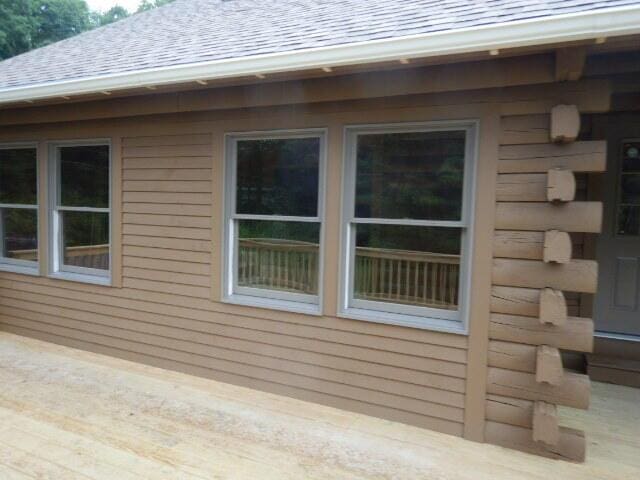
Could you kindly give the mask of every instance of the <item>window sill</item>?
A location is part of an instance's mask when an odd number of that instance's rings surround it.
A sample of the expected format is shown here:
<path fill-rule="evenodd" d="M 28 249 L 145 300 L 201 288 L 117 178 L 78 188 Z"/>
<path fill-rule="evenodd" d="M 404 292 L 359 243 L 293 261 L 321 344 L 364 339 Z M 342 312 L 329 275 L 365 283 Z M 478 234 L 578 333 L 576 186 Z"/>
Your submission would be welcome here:
<path fill-rule="evenodd" d="M 221 299 L 226 303 L 251 307 L 285 311 L 313 315 L 321 315 L 320 306 L 315 304 L 268 298 L 238 294 L 234 294 Z"/>
<path fill-rule="evenodd" d="M 67 272 L 56 272 L 48 275 L 49 278 L 75 282 L 82 283 L 94 284 L 98 285 L 111 286 L 111 278 L 106 276 L 91 275 Z"/>
<path fill-rule="evenodd" d="M 424 317 L 395 313 L 372 310 L 357 308 L 348 308 L 338 312 L 338 317 L 344 318 L 398 326 L 456 334 L 464 335 L 468 334 L 467 328 L 462 321 Z"/>
<path fill-rule="evenodd" d="M 37 264 L 33 265 L 35 266 L 20 265 L 8 263 L 0 263 L 0 272 L 6 272 L 22 274 L 34 276 L 39 276 L 39 268 Z"/>

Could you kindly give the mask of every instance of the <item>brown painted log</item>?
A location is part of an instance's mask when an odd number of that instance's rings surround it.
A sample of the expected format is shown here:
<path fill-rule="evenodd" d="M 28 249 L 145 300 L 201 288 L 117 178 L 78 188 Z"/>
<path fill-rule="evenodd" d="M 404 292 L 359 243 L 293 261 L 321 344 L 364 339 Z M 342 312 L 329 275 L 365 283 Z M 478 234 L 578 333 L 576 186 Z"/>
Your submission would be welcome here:
<path fill-rule="evenodd" d="M 563 376 L 562 382 L 558 385 L 537 382 L 534 374 L 509 370 L 493 367 L 489 367 L 488 371 L 487 392 L 492 394 L 537 401 L 541 400 L 549 403 L 582 409 L 588 409 L 590 396 L 590 381 L 587 375 L 566 371 Z"/>
<path fill-rule="evenodd" d="M 543 288 L 547 287 L 567 291 L 583 293 L 595 293 L 597 286 L 597 262 L 590 260 L 573 260 L 565 264 L 545 263 L 540 261 L 517 259 L 505 259 L 497 258 L 493 260 L 492 279 L 494 285 L 534 288 Z"/>
<path fill-rule="evenodd" d="M 540 401 L 536 401 L 533 407 L 533 428 L 532 437 L 535 442 L 541 442 L 550 446 L 554 446 L 558 444 L 560 433 L 558 419 L 557 408 L 555 405 Z"/>
<path fill-rule="evenodd" d="M 599 233 L 601 229 L 602 219 L 602 202 L 570 202 L 559 204 L 524 202 L 497 202 L 496 209 L 495 229 L 500 230 L 512 230 L 545 231 L 555 229 L 568 232 Z"/>
<path fill-rule="evenodd" d="M 493 285 L 491 291 L 491 302 L 490 307 L 492 312 L 497 313 L 528 316 L 539 318 L 540 313 L 540 289 L 535 289 L 516 287 L 499 286 Z"/>
<path fill-rule="evenodd" d="M 519 426 L 528 428 L 532 428 L 533 424 L 533 401 L 502 396 L 498 395 L 488 394 L 486 402 L 486 419 L 490 421 L 494 421 L 511 425 Z"/>
<path fill-rule="evenodd" d="M 547 174 L 541 173 L 536 173 L 532 174 L 499 174 L 497 179 L 496 188 L 496 200 L 506 202 L 542 202 L 547 201 Z"/>
<path fill-rule="evenodd" d="M 560 385 L 563 380 L 563 376 L 564 372 L 562 360 L 559 350 L 557 348 L 544 345 L 537 347 L 536 356 L 536 368 L 535 373 L 537 382 L 542 383 L 548 383 L 552 385 Z"/>
<path fill-rule="evenodd" d="M 541 324 L 537 318 L 517 315 L 493 313 L 490 318 L 490 326 L 489 335 L 491 339 L 534 345 L 548 345 L 562 349 L 585 352 L 591 352 L 593 348 L 593 338 L 594 328 L 592 319 L 576 317 L 569 317 L 565 325 L 559 326 Z"/>
<path fill-rule="evenodd" d="M 507 342 L 496 340 L 490 340 L 488 351 L 488 362 L 489 366 L 525 372 L 536 373 L 537 350 L 536 346 L 519 343 Z"/>
<path fill-rule="evenodd" d="M 499 202 L 536 202 L 559 201 L 569 201 L 574 199 L 576 188 L 576 184 L 574 174 L 569 170 L 550 169 L 547 173 L 501 174 L 498 175 L 496 186 L 496 200 Z"/>
<path fill-rule="evenodd" d="M 534 232 L 503 230 L 497 230 L 494 234 L 493 255 L 497 258 L 511 258 L 532 259 L 539 260 L 543 259 L 545 234 L 544 232 Z"/>
<path fill-rule="evenodd" d="M 572 243 L 570 235 L 568 233 L 557 230 L 548 230 L 544 235 L 543 253 L 542 258 L 545 263 L 567 263 L 571 260 L 572 254 Z"/>
<path fill-rule="evenodd" d="M 551 110 L 551 117 L 550 140 L 555 143 L 569 143 L 574 141 L 578 136 L 580 129 L 580 114 L 576 105 L 556 105 Z"/>
<path fill-rule="evenodd" d="M 562 145 L 547 143 L 528 145 L 507 145 L 501 146 L 499 152 L 498 173 L 545 173 L 554 168 L 568 169 L 574 172 L 602 172 L 606 170 L 606 141 L 580 141 L 569 144 Z"/>
<path fill-rule="evenodd" d="M 576 191 L 576 180 L 573 171 L 561 169 L 550 169 L 547 174 L 546 200 L 550 202 L 568 202 L 574 200 Z"/>
<path fill-rule="evenodd" d="M 584 433 L 580 431 L 563 427 L 560 428 L 560 433 L 557 445 L 551 446 L 533 440 L 533 433 L 531 429 L 506 424 L 492 421 L 488 421 L 485 426 L 485 440 L 490 443 L 550 458 L 559 459 L 576 462 L 583 462 L 585 458 L 586 444 Z"/>

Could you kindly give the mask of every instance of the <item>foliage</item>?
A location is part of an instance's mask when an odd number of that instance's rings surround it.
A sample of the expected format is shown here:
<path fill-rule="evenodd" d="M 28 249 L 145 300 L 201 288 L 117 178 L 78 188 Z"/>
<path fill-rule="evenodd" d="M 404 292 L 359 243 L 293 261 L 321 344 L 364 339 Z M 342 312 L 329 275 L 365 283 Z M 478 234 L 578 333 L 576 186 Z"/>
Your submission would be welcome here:
<path fill-rule="evenodd" d="M 104 13 L 91 11 L 84 0 L 0 0 L 0 60 L 8 58 L 58 41 L 70 37 L 87 30 L 109 24 L 127 17 L 131 14 L 123 7 L 116 5 Z M 143 0 L 135 14 L 168 4 L 173 0 Z"/>

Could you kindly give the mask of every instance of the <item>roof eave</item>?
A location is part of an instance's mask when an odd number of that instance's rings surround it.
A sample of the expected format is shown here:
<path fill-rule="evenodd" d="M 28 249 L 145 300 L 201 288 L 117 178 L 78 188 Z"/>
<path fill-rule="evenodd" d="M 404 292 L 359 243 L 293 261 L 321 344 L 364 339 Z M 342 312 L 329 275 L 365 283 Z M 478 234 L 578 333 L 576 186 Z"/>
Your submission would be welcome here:
<path fill-rule="evenodd" d="M 635 34 L 640 33 L 640 5 L 577 13 L 411 36 L 256 56 L 220 60 L 133 71 L 109 75 L 0 89 L 0 104 L 97 93 L 102 92 L 190 82 L 201 80 L 214 80 L 306 70 L 316 68 L 366 64 L 391 61 L 408 58 L 421 58 L 550 44 Z"/>

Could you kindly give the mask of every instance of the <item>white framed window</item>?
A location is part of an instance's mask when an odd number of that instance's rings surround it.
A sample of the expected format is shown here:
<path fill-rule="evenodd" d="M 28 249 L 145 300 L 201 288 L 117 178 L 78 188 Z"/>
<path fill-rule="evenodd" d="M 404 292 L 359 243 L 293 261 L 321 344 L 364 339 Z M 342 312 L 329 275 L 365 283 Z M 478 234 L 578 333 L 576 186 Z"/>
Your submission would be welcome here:
<path fill-rule="evenodd" d="M 110 284 L 111 248 L 111 166 L 110 143 L 104 140 L 81 141 L 55 143 L 50 146 L 49 166 L 50 214 L 49 239 L 50 243 L 50 275 L 58 278 L 102 284 Z"/>
<path fill-rule="evenodd" d="M 342 259 L 339 315 L 350 318 L 461 333 L 466 332 L 470 270 L 472 219 L 471 205 L 476 145 L 476 121 L 346 127 L 342 227 Z"/>
<path fill-rule="evenodd" d="M 22 273 L 38 274 L 38 181 L 37 148 L 35 144 L 11 144 L 0 146 L 0 269 Z"/>
<path fill-rule="evenodd" d="M 326 142 L 326 131 L 321 129 L 230 134 L 226 135 L 224 256 L 225 262 L 223 273 L 223 299 L 228 302 L 309 313 L 319 313 L 322 285 L 324 177 Z"/>

